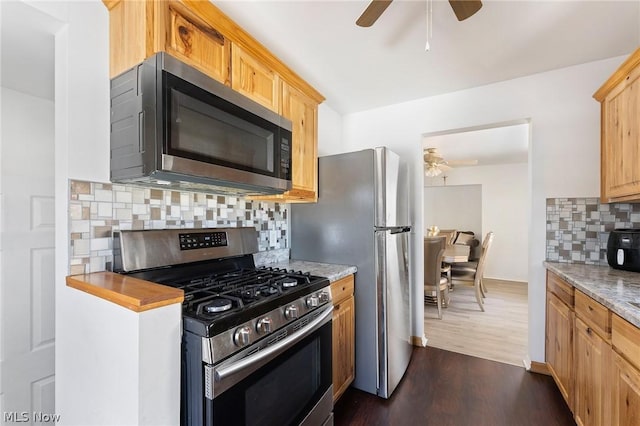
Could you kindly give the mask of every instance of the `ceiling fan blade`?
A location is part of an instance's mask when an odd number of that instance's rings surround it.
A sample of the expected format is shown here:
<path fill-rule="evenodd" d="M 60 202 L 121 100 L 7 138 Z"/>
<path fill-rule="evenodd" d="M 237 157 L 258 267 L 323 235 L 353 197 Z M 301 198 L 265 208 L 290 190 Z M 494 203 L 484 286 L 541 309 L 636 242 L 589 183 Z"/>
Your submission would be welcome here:
<path fill-rule="evenodd" d="M 369 27 L 374 24 L 390 4 L 393 0 L 373 0 L 364 11 L 361 15 L 356 22 L 357 25 L 363 27 Z"/>
<path fill-rule="evenodd" d="M 482 6 L 482 2 L 479 0 L 448 0 L 458 20 L 462 21 L 470 17 L 476 13 Z"/>

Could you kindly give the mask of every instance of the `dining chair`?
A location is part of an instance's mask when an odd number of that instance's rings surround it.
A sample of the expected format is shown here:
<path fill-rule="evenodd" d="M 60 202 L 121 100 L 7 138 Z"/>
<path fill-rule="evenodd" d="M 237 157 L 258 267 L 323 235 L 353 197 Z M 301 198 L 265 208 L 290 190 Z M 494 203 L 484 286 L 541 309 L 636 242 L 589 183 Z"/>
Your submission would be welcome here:
<path fill-rule="evenodd" d="M 452 283 L 461 282 L 467 284 L 471 282 L 474 288 L 476 299 L 480 307 L 481 311 L 484 311 L 484 299 L 487 291 L 483 281 L 484 268 L 486 263 L 486 259 L 494 238 L 494 232 L 488 232 L 483 241 L 480 258 L 476 261 L 455 263 L 451 265 L 451 279 Z"/>
<path fill-rule="evenodd" d="M 424 237 L 424 253 L 423 257 L 424 263 L 424 295 L 425 303 L 430 303 L 435 300 L 438 312 L 438 318 L 442 320 L 442 306 L 447 307 L 449 302 L 449 280 L 441 274 L 442 259 L 446 244 L 446 239 L 442 236 Z"/>
<path fill-rule="evenodd" d="M 440 230 L 437 236 L 445 236 L 445 247 L 452 245 L 457 235 L 457 230 L 453 229 Z M 452 292 L 453 288 L 451 284 L 450 268 L 450 264 L 446 262 L 442 262 L 441 274 L 446 277 L 449 281 L 449 290 Z"/>

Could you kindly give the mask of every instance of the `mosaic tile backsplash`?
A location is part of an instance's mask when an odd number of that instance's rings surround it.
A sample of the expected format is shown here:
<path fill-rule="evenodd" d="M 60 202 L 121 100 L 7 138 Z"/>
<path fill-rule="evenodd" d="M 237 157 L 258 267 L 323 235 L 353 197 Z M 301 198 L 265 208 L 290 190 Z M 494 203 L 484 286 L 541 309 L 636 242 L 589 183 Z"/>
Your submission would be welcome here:
<path fill-rule="evenodd" d="M 564 263 L 578 263 L 598 265 L 607 265 L 606 254 L 606 246 L 610 231 L 619 228 L 640 228 L 640 204 L 620 203 L 601 204 L 598 198 L 548 198 L 546 202 L 546 260 Z"/>
<path fill-rule="evenodd" d="M 259 251 L 287 249 L 287 226 L 288 204 L 247 200 L 237 197 L 136 187 L 127 185 L 78 181 L 70 180 L 69 218 L 70 222 L 70 275 L 110 270 L 113 260 L 113 232 L 121 230 L 180 228 L 234 227 L 250 226 L 259 231 Z"/>

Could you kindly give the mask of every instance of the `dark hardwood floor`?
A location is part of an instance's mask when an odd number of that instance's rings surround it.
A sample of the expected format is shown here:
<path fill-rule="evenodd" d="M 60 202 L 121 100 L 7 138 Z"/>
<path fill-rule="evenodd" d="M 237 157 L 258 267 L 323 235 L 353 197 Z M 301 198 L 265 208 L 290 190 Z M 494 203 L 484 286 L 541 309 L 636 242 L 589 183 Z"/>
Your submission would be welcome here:
<path fill-rule="evenodd" d="M 551 377 L 527 372 L 524 368 L 451 352 L 431 347 L 414 349 L 411 362 L 404 377 L 390 399 L 386 400 L 350 387 L 334 406 L 335 426 L 350 425 L 389 425 L 488 426 L 554 426 L 575 425 L 572 415 Z"/>

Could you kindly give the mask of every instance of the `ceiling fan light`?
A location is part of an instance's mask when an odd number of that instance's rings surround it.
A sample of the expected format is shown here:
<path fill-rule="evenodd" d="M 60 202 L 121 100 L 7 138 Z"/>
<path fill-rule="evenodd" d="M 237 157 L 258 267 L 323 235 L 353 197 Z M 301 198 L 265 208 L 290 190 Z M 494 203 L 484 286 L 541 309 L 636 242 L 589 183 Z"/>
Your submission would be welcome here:
<path fill-rule="evenodd" d="M 431 164 L 426 167 L 425 174 L 428 177 L 435 177 L 442 173 L 442 172 L 438 166 L 434 164 Z"/>

